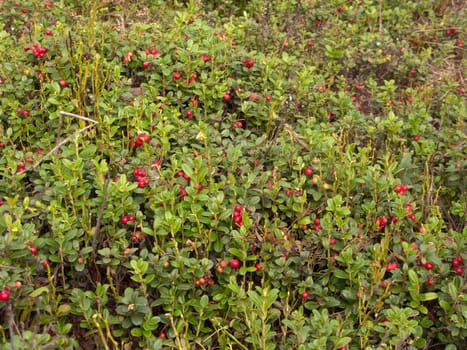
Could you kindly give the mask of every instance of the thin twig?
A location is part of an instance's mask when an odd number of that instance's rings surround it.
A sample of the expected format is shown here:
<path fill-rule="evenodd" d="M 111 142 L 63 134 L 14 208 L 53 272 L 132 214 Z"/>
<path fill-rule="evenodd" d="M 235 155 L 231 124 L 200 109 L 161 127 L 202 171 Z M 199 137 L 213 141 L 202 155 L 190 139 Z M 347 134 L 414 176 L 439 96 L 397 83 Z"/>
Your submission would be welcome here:
<path fill-rule="evenodd" d="M 61 113 L 60 112 L 59 118 L 57 130 L 56 139 L 56 144 L 57 146 L 60 142 L 61 131 L 63 119 L 62 117 L 63 117 Z"/>
<path fill-rule="evenodd" d="M 78 130 L 78 135 L 89 129 L 97 125 L 98 123 L 97 121 L 83 116 L 68 112 L 62 111 L 60 113 L 59 124 L 58 128 L 59 128 L 57 135 L 57 141 L 59 140 L 62 121 L 62 116 L 69 116 L 82 120 L 92 123 L 85 127 Z M 55 147 L 51 150 L 44 156 L 39 159 L 30 169 L 36 169 L 44 159 L 48 157 L 52 154 L 56 152 L 60 147 L 71 140 L 71 135 L 63 140 L 57 143 Z"/>
<path fill-rule="evenodd" d="M 94 233 L 92 243 L 93 251 L 94 255 L 95 253 L 97 242 L 97 238 L 99 233 L 100 227 L 101 222 L 106 205 L 107 200 L 108 196 L 108 190 L 110 179 L 110 173 L 108 172 L 105 180 L 104 189 L 103 201 L 99 210 L 98 216 L 96 220 L 95 232 Z"/>
<path fill-rule="evenodd" d="M 304 138 L 293 130 L 291 126 L 286 123 L 285 122 L 284 127 L 294 138 L 305 150 L 309 152 L 311 150 L 308 145 L 305 144 L 304 139 Z"/>
<path fill-rule="evenodd" d="M 16 327 L 13 314 L 12 305 L 10 304 L 8 304 L 6 308 L 6 313 L 8 326 L 9 330 L 10 340 L 11 349 L 14 350 L 15 350 L 14 339 L 15 334 L 14 333 L 14 328 L 16 328 Z"/>

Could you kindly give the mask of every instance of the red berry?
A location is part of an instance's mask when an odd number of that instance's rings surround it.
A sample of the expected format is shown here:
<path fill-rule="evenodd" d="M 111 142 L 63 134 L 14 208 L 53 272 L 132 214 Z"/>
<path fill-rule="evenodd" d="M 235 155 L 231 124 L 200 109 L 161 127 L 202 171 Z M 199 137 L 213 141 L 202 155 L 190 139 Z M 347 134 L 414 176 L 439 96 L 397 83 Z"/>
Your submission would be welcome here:
<path fill-rule="evenodd" d="M 313 169 L 309 167 L 304 170 L 304 174 L 308 177 L 311 177 L 313 174 Z"/>
<path fill-rule="evenodd" d="M 309 297 L 309 293 L 305 291 L 301 293 L 302 300 L 303 299 L 308 299 Z"/>
<path fill-rule="evenodd" d="M 289 197 L 292 195 L 292 190 L 290 189 L 286 189 L 285 191 L 285 195 Z"/>
<path fill-rule="evenodd" d="M 456 274 L 461 275 L 463 273 L 463 269 L 460 267 L 459 266 L 456 270 Z"/>
<path fill-rule="evenodd" d="M 430 286 L 434 285 L 434 280 L 431 278 L 430 277 L 427 281 L 427 285 Z"/>
<path fill-rule="evenodd" d="M 255 266 L 255 267 L 257 271 L 261 271 L 262 269 L 262 267 L 260 263 L 256 263 Z"/>
<path fill-rule="evenodd" d="M 224 268 L 226 268 L 228 264 L 229 263 L 225 260 L 221 260 L 219 263 L 219 267 Z"/>
<path fill-rule="evenodd" d="M 50 266 L 50 263 L 47 259 L 43 261 L 42 264 L 45 268 L 46 267 Z"/>
<path fill-rule="evenodd" d="M 6 291 L 1 291 L 0 294 L 0 301 L 4 301 L 5 302 L 9 300 L 10 293 Z"/>
<path fill-rule="evenodd" d="M 223 100 L 227 102 L 228 101 L 230 101 L 231 97 L 232 96 L 228 93 L 227 93 L 223 96 Z"/>
<path fill-rule="evenodd" d="M 230 262 L 230 264 L 231 268 L 236 269 L 238 269 L 241 265 L 240 261 L 237 259 L 232 259 Z"/>
<path fill-rule="evenodd" d="M 52 31 L 49 29 L 48 28 L 45 32 L 45 35 L 50 36 L 52 35 Z"/>
<path fill-rule="evenodd" d="M 129 221 L 129 217 L 127 216 L 122 216 L 120 220 L 121 223 L 123 224 L 127 224 Z"/>
<path fill-rule="evenodd" d="M 337 242 L 338 241 L 334 238 L 331 238 L 329 241 L 330 245 L 335 245 Z"/>
<path fill-rule="evenodd" d="M 59 85 L 63 88 L 67 86 L 67 81 L 63 79 L 62 78 L 59 82 Z"/>
<path fill-rule="evenodd" d="M 178 72 L 174 72 L 176 73 L 173 73 L 172 77 L 174 81 L 176 81 L 180 79 L 181 78 L 181 74 Z"/>
<path fill-rule="evenodd" d="M 424 265 L 427 270 L 432 270 L 433 269 L 433 265 L 431 263 L 427 263 Z"/>
<path fill-rule="evenodd" d="M 147 143 L 150 142 L 150 136 L 144 133 L 138 135 L 138 139 L 139 139 L 143 142 Z"/>
<path fill-rule="evenodd" d="M 397 269 L 398 267 L 398 263 L 396 262 L 392 262 L 394 263 L 389 263 L 386 269 L 387 271 L 391 271 Z"/>
<path fill-rule="evenodd" d="M 186 113 L 186 115 L 188 119 L 192 119 L 193 117 L 193 112 L 190 110 L 189 109 Z"/>
<path fill-rule="evenodd" d="M 30 252 L 32 255 L 36 255 L 38 251 L 36 247 L 32 247 L 30 248 Z"/>

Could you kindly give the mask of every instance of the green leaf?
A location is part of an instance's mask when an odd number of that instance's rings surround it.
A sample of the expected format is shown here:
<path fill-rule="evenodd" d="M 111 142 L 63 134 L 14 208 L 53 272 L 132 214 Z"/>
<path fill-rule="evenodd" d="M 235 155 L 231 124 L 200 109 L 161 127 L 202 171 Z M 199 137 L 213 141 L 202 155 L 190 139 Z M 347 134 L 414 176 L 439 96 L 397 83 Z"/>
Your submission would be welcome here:
<path fill-rule="evenodd" d="M 441 300 L 440 299 L 439 304 L 441 307 L 442 308 L 446 311 L 450 311 L 452 308 L 451 303 L 445 300 Z"/>
<path fill-rule="evenodd" d="M 426 301 L 433 300 L 438 298 L 438 294 L 434 292 L 426 292 L 428 293 L 424 293 L 420 294 L 419 299 L 422 301 Z"/>
<path fill-rule="evenodd" d="M 181 168 L 185 174 L 189 176 L 191 179 L 193 175 L 193 169 L 185 163 L 183 163 L 182 165 L 181 163 Z"/>
<path fill-rule="evenodd" d="M 38 288 L 30 293 L 29 296 L 33 298 L 38 297 L 40 295 L 44 293 L 48 293 L 49 292 L 49 288 L 47 286 L 43 286 L 43 287 Z"/>
<path fill-rule="evenodd" d="M 453 300 L 457 300 L 457 290 L 455 284 L 452 282 L 451 281 L 448 285 L 449 294 Z"/>
<path fill-rule="evenodd" d="M 341 279 L 348 279 L 349 277 L 348 273 L 345 272 L 339 269 L 337 269 L 333 271 L 335 277 Z"/>
<path fill-rule="evenodd" d="M 141 337 L 143 332 L 141 328 L 132 328 L 131 331 L 131 335 L 135 337 Z"/>
<path fill-rule="evenodd" d="M 207 295 L 203 295 L 200 299 L 200 305 L 202 309 L 206 308 L 209 302 L 209 297 Z"/>
<path fill-rule="evenodd" d="M 244 260 L 246 258 L 246 254 L 247 254 L 244 250 L 231 247 L 233 248 L 229 248 L 229 252 L 234 256 L 242 260 Z"/>

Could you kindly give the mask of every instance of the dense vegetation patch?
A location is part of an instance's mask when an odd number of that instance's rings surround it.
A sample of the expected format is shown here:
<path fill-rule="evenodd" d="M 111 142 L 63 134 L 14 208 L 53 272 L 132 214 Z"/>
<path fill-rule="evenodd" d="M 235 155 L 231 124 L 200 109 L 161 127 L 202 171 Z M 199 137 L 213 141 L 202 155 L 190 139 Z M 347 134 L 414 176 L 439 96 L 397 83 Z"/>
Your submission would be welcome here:
<path fill-rule="evenodd" d="M 466 238 L 467 185 L 465 77 L 465 6 L 462 1 L 343 1 L 121 1 L 2 1 L 0 5 L 0 338 L 1 349 L 448 349 L 462 349 L 467 332 L 466 273 Z"/>

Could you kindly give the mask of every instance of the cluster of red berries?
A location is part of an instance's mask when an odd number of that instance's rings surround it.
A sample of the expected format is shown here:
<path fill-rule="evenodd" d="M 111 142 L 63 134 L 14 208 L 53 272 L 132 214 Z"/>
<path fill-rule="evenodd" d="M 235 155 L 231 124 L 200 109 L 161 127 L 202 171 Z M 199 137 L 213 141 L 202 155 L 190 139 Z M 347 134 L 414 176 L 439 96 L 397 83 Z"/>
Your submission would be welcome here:
<path fill-rule="evenodd" d="M 134 56 L 135 56 L 133 52 L 131 51 L 130 50 L 124 58 L 123 57 L 123 62 L 125 63 L 129 63 Z"/>
<path fill-rule="evenodd" d="M 137 148 L 141 147 L 145 143 L 149 143 L 150 141 L 150 136 L 144 133 L 140 133 L 142 134 L 139 134 L 134 142 L 134 147 Z"/>
<path fill-rule="evenodd" d="M 188 196 L 188 194 L 185 187 L 181 184 L 179 184 L 179 191 L 178 193 L 180 197 L 184 198 Z"/>
<path fill-rule="evenodd" d="M 458 32 L 455 26 L 453 25 L 452 24 L 446 32 L 446 35 L 450 36 L 454 36 L 458 34 Z"/>
<path fill-rule="evenodd" d="M 237 204 L 234 209 L 233 215 L 234 221 L 237 226 L 241 226 L 243 225 L 243 221 L 242 214 L 244 210 L 244 209 L 241 205 Z"/>
<path fill-rule="evenodd" d="M 375 221 L 377 225 L 377 232 L 378 232 L 382 231 L 384 227 L 385 227 L 388 222 L 388 218 L 387 220 L 386 216 L 382 216 L 384 217 L 378 218 Z"/>
<path fill-rule="evenodd" d="M 181 171 L 178 171 L 176 175 L 178 176 L 176 177 L 182 178 L 187 181 L 191 180 L 190 179 L 190 178 L 187 174 L 180 170 Z"/>
<path fill-rule="evenodd" d="M 462 257 L 460 255 L 453 260 L 451 264 L 455 269 L 456 274 L 461 275 L 463 273 L 463 269 L 461 265 L 463 261 Z"/>
<path fill-rule="evenodd" d="M 202 277 L 195 281 L 195 285 L 198 287 L 206 284 L 210 285 L 214 285 L 215 283 L 215 282 L 212 278 L 208 278 Z"/>
<path fill-rule="evenodd" d="M 20 161 L 17 165 L 17 173 L 21 173 L 25 171 L 26 167 L 25 169 L 25 163 L 21 161 L 21 163 Z"/>
<path fill-rule="evenodd" d="M 136 178 L 137 184 L 138 182 L 138 187 L 141 188 L 148 186 L 150 182 L 146 172 L 143 168 L 137 168 L 133 170 L 133 174 Z"/>
<path fill-rule="evenodd" d="M 36 58 L 40 58 L 44 57 L 47 52 L 47 49 L 43 47 L 40 47 L 39 44 L 35 43 L 34 43 L 32 47 L 26 47 L 24 50 L 27 52 L 32 50 L 33 56 Z"/>
<path fill-rule="evenodd" d="M 233 269 L 239 269 L 241 266 L 241 262 L 237 259 L 235 258 L 230 261 L 230 262 L 226 260 L 221 260 L 218 265 L 217 270 L 218 273 L 222 273 L 226 267 L 227 268 L 229 266 Z M 260 264 L 256 264 L 255 267 L 258 271 L 262 269 L 261 265 Z"/>
<path fill-rule="evenodd" d="M 161 51 L 153 48 L 154 49 L 146 49 L 145 52 L 146 55 L 157 55 L 161 54 Z"/>
<path fill-rule="evenodd" d="M 131 215 L 125 215 L 121 217 L 120 222 L 125 225 L 126 224 L 130 222 L 134 222 L 136 220 L 135 216 Z"/>
<path fill-rule="evenodd" d="M 313 229 L 316 230 L 322 230 L 323 227 L 321 226 L 320 222 L 320 218 L 315 218 L 313 222 L 314 224 L 314 225 Z"/>
<path fill-rule="evenodd" d="M 400 195 L 404 195 L 409 189 L 410 188 L 406 185 L 396 185 L 394 189 L 394 191 Z"/>
<path fill-rule="evenodd" d="M 414 213 L 413 214 L 412 205 L 413 204 L 409 203 L 405 206 L 405 210 L 406 214 L 405 218 L 407 218 L 413 221 L 416 221 L 416 217 Z"/>
<path fill-rule="evenodd" d="M 188 196 L 188 194 L 183 184 L 179 184 L 179 193 L 178 193 L 180 197 L 184 198 Z M 180 171 L 177 172 L 177 177 L 182 178 L 186 181 L 189 181 L 190 179 L 190 178 L 187 174 L 180 170 Z"/>
<path fill-rule="evenodd" d="M 202 54 L 200 56 L 203 61 L 205 62 L 209 62 L 211 60 L 210 56 L 209 56 Z"/>
<path fill-rule="evenodd" d="M 185 78 L 184 82 L 186 83 L 184 84 L 188 84 L 193 83 L 197 81 L 198 75 L 197 73 L 192 73 L 190 77 Z"/>
<path fill-rule="evenodd" d="M 30 115 L 30 111 L 27 109 L 17 108 L 16 111 L 18 115 L 23 115 L 21 116 L 28 117 Z"/>
<path fill-rule="evenodd" d="M 243 59 L 241 61 L 246 68 L 250 69 L 254 66 L 255 62 L 253 60 L 245 58 L 241 58 Z"/>
<path fill-rule="evenodd" d="M 190 104 L 194 106 L 195 107 L 200 107 L 200 103 L 199 99 L 195 97 L 191 97 L 190 100 Z"/>

